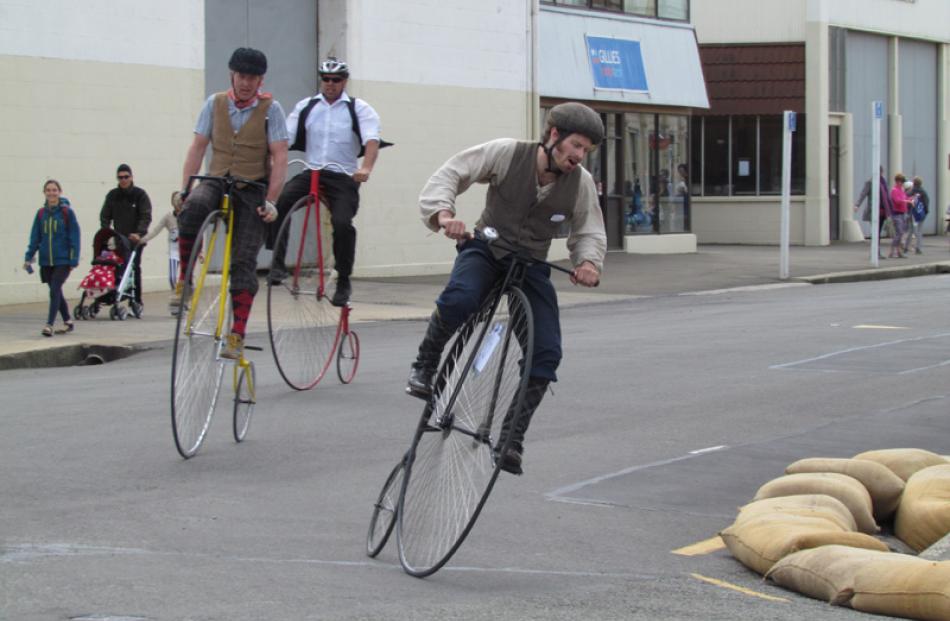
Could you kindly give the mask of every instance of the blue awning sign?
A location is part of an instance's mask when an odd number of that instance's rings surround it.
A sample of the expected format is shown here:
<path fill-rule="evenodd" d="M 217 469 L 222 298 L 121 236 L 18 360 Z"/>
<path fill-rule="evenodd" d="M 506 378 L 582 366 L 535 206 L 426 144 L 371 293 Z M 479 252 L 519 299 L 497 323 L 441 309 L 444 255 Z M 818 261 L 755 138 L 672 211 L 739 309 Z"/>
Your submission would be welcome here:
<path fill-rule="evenodd" d="M 603 37 L 585 36 L 592 75 L 595 89 L 623 90 L 643 92 L 649 91 L 639 41 Z"/>

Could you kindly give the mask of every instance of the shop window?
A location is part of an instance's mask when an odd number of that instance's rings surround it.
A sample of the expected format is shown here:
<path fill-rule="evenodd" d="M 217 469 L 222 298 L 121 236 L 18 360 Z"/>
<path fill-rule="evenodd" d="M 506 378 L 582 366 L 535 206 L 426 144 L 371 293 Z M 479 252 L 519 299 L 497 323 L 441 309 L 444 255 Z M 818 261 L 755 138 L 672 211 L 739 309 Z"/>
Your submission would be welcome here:
<path fill-rule="evenodd" d="M 559 6 L 566 6 L 586 8 L 603 11 L 622 12 L 627 14 L 655 18 L 682 21 L 689 21 L 689 0 L 541 0 L 542 4 L 551 4 Z"/>
<path fill-rule="evenodd" d="M 688 20 L 689 16 L 689 9 L 688 0 L 659 0 L 659 3 L 657 16 L 662 19 L 683 20 Z"/>
<path fill-rule="evenodd" d="M 732 117 L 732 163 L 733 195 L 756 195 L 757 166 L 756 150 L 757 142 L 757 132 L 756 117 L 742 116 L 744 117 Z"/>
<path fill-rule="evenodd" d="M 691 124 L 693 145 L 690 158 L 693 174 L 692 195 L 717 196 L 746 196 L 777 195 L 781 193 L 782 171 L 782 115 L 738 116 L 694 117 Z M 792 136 L 791 192 L 800 196 L 805 191 L 805 117 L 800 113 L 797 118 L 797 130 Z"/>
<path fill-rule="evenodd" d="M 729 117 L 707 117 L 703 119 L 704 130 L 702 143 L 703 147 L 703 194 L 709 196 L 726 196 L 731 194 L 729 183 Z M 699 142 L 695 137 L 693 142 Z"/>
<path fill-rule="evenodd" d="M 624 12 L 631 14 L 652 17 L 656 15 L 656 0 L 624 0 L 623 5 Z"/>

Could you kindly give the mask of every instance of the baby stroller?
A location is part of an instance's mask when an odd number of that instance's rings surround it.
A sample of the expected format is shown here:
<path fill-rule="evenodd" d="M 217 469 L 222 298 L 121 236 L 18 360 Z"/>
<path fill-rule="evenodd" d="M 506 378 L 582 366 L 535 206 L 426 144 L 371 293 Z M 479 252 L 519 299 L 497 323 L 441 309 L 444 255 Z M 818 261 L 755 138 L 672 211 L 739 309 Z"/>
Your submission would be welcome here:
<path fill-rule="evenodd" d="M 109 228 L 102 228 L 96 233 L 93 243 L 94 257 L 91 270 L 78 286 L 83 292 L 80 300 L 73 310 L 74 319 L 90 319 L 95 318 L 103 306 L 110 306 L 110 318 L 114 320 L 124 320 L 130 313 L 137 318 L 141 317 L 143 306 L 135 301 L 133 266 L 138 248 L 132 248 L 127 238 Z"/>

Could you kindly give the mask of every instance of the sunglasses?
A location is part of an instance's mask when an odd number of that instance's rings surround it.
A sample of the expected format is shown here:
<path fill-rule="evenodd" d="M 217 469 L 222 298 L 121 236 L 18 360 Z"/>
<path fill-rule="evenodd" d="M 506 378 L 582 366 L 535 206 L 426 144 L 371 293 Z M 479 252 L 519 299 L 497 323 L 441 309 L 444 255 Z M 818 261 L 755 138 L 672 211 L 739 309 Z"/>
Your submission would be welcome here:
<path fill-rule="evenodd" d="M 345 78 L 335 77 L 325 76 L 321 76 L 321 80 L 324 82 L 333 83 L 338 83 L 342 82 Z"/>
<path fill-rule="evenodd" d="M 117 175 L 117 179 L 121 180 L 130 179 L 131 177 L 131 175 L 125 174 L 121 175 Z"/>

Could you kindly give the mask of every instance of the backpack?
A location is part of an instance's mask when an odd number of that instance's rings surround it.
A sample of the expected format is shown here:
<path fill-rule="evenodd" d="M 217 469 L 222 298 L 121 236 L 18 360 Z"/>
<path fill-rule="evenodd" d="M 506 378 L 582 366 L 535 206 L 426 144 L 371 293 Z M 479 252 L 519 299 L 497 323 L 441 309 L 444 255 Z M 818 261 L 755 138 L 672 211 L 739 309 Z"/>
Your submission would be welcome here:
<path fill-rule="evenodd" d="M 920 222 L 924 220 L 927 214 L 927 211 L 923 201 L 917 196 L 911 209 L 911 213 L 913 218 L 915 222 Z"/>
<path fill-rule="evenodd" d="M 294 141 L 289 148 L 289 150 L 302 151 L 306 151 L 306 120 L 310 112 L 320 98 L 318 95 L 309 100 L 307 104 L 302 110 L 298 119 L 297 129 Z M 363 157 L 365 150 L 362 140 L 358 117 L 355 110 L 356 102 L 356 98 L 351 98 L 346 102 L 351 119 L 353 133 L 355 133 L 360 149 L 357 157 Z M 394 144 L 381 139 L 379 141 L 379 148 L 385 148 Z"/>

